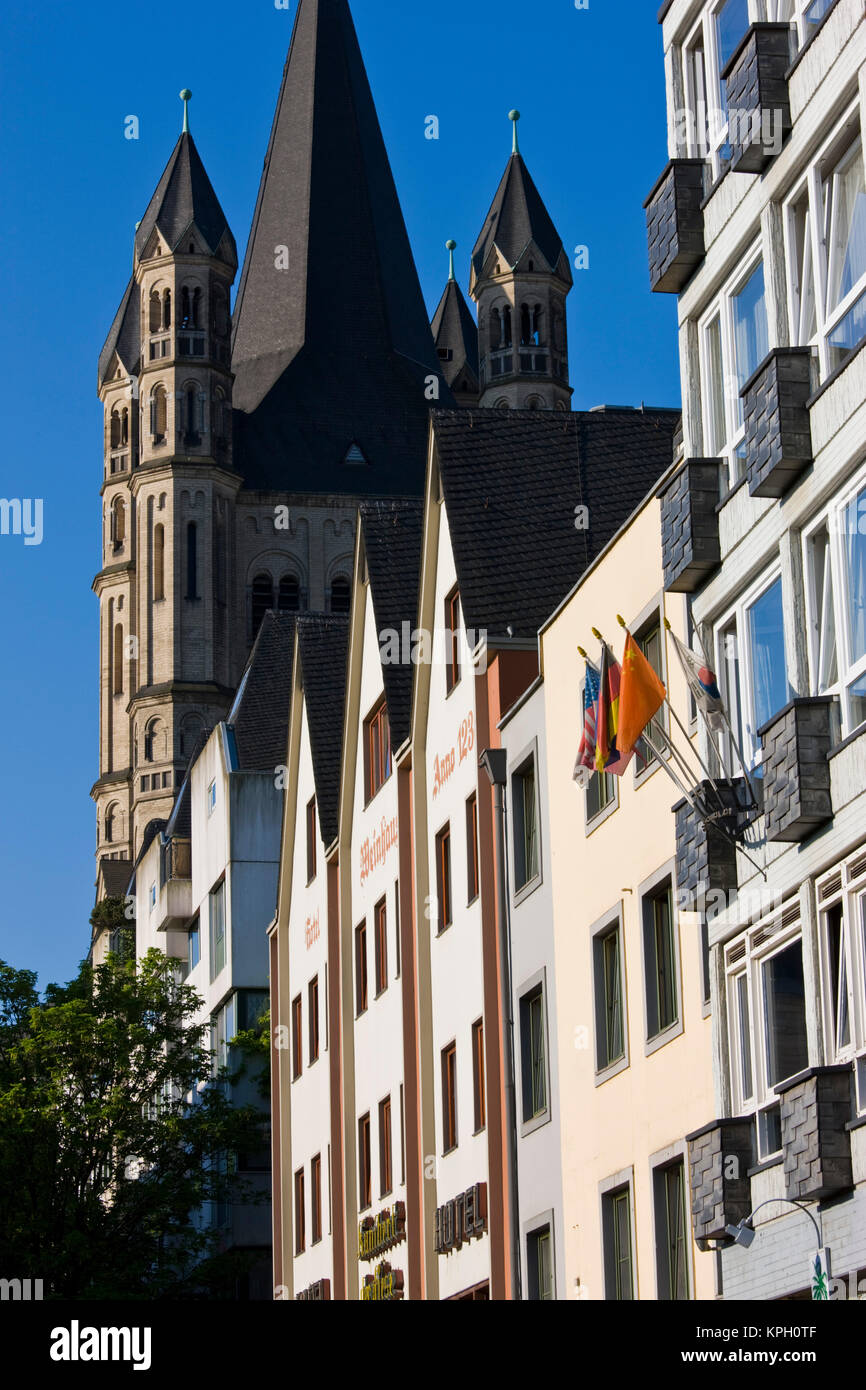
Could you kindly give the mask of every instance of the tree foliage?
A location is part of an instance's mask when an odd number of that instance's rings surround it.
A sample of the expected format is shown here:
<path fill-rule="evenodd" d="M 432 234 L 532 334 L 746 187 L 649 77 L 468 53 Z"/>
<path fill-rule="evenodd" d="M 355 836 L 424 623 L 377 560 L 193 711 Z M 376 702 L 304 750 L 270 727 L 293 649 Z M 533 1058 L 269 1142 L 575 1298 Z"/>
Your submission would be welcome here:
<path fill-rule="evenodd" d="M 203 1002 L 193 989 L 175 982 L 176 964 L 153 949 L 137 963 L 112 954 L 102 966 L 83 964 L 76 980 L 38 996 L 33 972 L 15 970 L 0 961 L 0 1267 L 5 1277 L 42 1278 L 47 1296 L 72 1299 L 231 1296 L 238 1258 L 221 1251 L 219 1231 L 201 1217 L 206 1204 L 263 1200 L 236 1171 L 235 1155 L 264 1147 L 267 1121 L 259 1108 L 231 1104 L 231 1076 L 214 1077 L 203 1025 L 195 1024 Z"/>

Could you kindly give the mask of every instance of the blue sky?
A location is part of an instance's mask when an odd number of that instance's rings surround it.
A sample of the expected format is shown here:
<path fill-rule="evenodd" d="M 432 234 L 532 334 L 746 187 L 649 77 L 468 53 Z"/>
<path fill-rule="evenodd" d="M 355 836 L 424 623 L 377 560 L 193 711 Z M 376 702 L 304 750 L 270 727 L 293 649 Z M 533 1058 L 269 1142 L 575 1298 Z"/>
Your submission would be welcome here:
<path fill-rule="evenodd" d="M 43 544 L 25 547 L 21 537 L 0 536 L 0 959 L 39 971 L 41 983 L 70 977 L 87 948 L 94 891 L 94 809 L 88 793 L 97 773 L 98 683 L 97 604 L 90 587 L 100 561 L 101 408 L 96 396 L 96 361 L 130 271 L 133 233 L 180 131 L 182 86 L 193 89 L 190 126 L 242 252 L 246 239 L 295 9 L 277 9 L 272 0 L 213 0 L 206 6 L 175 6 L 159 18 L 151 38 L 142 8 L 93 0 L 78 6 L 7 1 L 0 18 L 3 317 L 0 363 L 5 425 L 0 466 L 0 497 L 44 499 Z M 430 314 L 447 278 L 446 238 L 458 240 L 457 264 L 465 290 L 470 252 L 510 152 L 509 108 L 521 109 L 521 149 L 567 248 L 589 247 L 589 269 L 576 272 L 569 313 L 570 367 L 576 410 L 601 403 L 679 405 L 675 302 L 649 293 L 643 200 L 666 162 L 663 61 L 655 2 L 594 0 L 578 11 L 572 0 L 503 0 L 435 6 L 419 0 L 354 0 L 354 15 Z M 425 117 L 439 116 L 439 141 L 425 140 Z M 139 117 L 139 140 L 123 138 L 128 115 Z"/>

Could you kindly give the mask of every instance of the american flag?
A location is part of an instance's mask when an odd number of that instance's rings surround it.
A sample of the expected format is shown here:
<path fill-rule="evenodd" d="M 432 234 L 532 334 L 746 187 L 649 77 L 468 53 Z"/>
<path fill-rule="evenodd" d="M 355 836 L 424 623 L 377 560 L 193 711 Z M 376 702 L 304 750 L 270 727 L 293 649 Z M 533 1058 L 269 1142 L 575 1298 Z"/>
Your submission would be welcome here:
<path fill-rule="evenodd" d="M 585 789 L 589 784 L 595 771 L 597 716 L 600 685 L 600 673 L 591 663 L 587 662 L 583 697 L 584 713 L 584 729 L 576 760 L 573 777 L 580 787 Z"/>

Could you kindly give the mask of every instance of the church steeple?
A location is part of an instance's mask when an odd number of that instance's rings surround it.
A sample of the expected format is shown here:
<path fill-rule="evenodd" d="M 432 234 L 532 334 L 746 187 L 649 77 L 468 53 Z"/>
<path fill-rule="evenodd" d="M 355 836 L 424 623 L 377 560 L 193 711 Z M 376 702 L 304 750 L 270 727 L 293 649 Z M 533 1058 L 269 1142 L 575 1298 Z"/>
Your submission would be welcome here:
<path fill-rule="evenodd" d="M 458 284 L 454 272 L 454 252 L 457 243 L 450 239 L 446 244 L 450 258 L 449 278 L 433 318 L 431 326 L 436 350 L 444 376 L 458 406 L 466 407 L 478 405 L 479 390 L 478 335 L 475 320 Z"/>
<path fill-rule="evenodd" d="M 453 402 L 439 371 L 414 261 L 347 0 L 300 0 L 279 96 L 235 308 L 232 358 L 239 466 L 248 486 L 375 494 L 420 492 L 423 486 L 429 407 Z"/>
<path fill-rule="evenodd" d="M 481 366 L 481 406 L 569 409 L 571 390 L 568 384 L 568 368 L 565 301 L 573 283 L 570 264 L 561 239 L 519 151 L 518 128 L 520 113 L 512 110 L 513 150 L 472 254 L 470 292 L 478 305 Z"/>

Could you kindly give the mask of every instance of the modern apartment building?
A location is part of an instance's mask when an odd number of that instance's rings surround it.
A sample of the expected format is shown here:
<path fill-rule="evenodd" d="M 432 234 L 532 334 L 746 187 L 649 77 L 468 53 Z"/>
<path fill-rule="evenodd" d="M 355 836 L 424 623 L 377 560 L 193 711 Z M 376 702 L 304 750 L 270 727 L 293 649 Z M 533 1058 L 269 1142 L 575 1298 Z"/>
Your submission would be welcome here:
<path fill-rule="evenodd" d="M 715 1104 L 689 1138 L 693 1231 L 699 1246 L 718 1250 L 719 1292 L 724 1298 L 808 1298 L 815 1252 L 829 1246 L 837 1296 L 851 1291 L 866 1263 L 866 526 L 866 190 L 863 135 L 866 118 L 866 18 L 861 0 L 671 0 L 661 9 L 669 119 L 669 163 L 647 203 L 652 287 L 679 295 L 684 461 L 661 498 L 665 591 L 689 594 L 692 620 L 721 684 L 733 732 L 700 736 L 704 755 L 727 788 L 736 850 L 682 806 L 677 814 L 677 883 L 709 919 Z M 749 1217 L 758 1235 L 749 1248 L 731 1232 Z"/>

